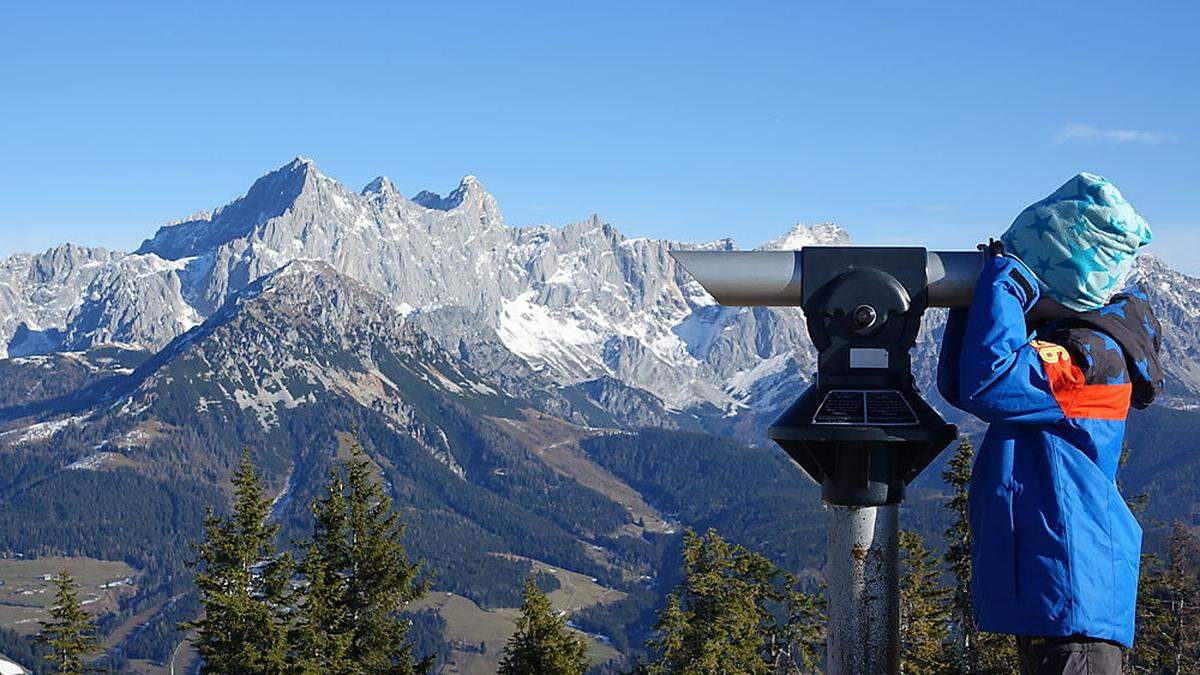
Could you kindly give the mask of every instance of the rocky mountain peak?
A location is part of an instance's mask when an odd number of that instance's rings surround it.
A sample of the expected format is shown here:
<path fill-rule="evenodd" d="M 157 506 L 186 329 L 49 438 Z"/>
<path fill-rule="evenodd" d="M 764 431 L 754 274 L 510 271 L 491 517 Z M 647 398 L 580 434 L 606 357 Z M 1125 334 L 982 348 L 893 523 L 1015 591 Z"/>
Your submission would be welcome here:
<path fill-rule="evenodd" d="M 31 257 L 30 277 L 40 283 L 47 283 L 67 275 L 82 266 L 104 263 L 114 256 L 104 248 L 92 248 L 69 243 L 50 248 L 41 254 Z"/>
<path fill-rule="evenodd" d="M 289 303 L 299 306 L 327 302 L 333 293 L 343 293 L 356 297 L 356 302 L 368 298 L 372 304 L 383 304 L 377 295 L 359 282 L 339 272 L 330 264 L 322 260 L 298 259 L 288 263 L 277 270 L 265 276 L 241 293 L 248 297 L 259 297 L 267 295 L 288 299 Z"/>
<path fill-rule="evenodd" d="M 369 198 L 376 197 L 381 197 L 388 199 L 395 196 L 399 196 L 399 192 L 394 183 L 388 178 L 384 176 L 378 176 L 365 186 L 362 190 L 360 194 L 365 197 Z"/>
<path fill-rule="evenodd" d="M 680 411 L 706 406 L 726 412 L 768 407 L 812 373 L 812 351 L 802 317 L 792 310 L 722 308 L 672 262 L 667 249 L 736 250 L 733 240 L 693 243 L 626 237 L 596 215 L 563 227 L 505 227 L 496 202 L 475 176 L 466 176 L 446 197 L 427 191 L 406 200 L 387 177 L 377 177 L 358 193 L 321 174 L 311 160 L 298 158 L 256 180 L 244 196 L 213 212 L 164 226 L 140 251 L 146 255 L 110 254 L 66 247 L 35 263 L 34 256 L 16 256 L 0 266 L 0 355 L 26 352 L 36 343 L 43 352 L 117 341 L 156 349 L 228 306 L 261 308 L 260 316 L 313 317 L 315 329 L 355 322 L 356 302 L 375 308 L 377 324 L 414 325 L 481 372 L 514 387 L 570 386 L 606 376 L 661 400 L 664 407 Z M 1137 267 L 1177 352 L 1190 353 L 1200 332 L 1200 281 L 1184 277 L 1147 255 Z M 760 248 L 787 251 L 813 245 L 850 245 L 850 235 L 835 223 L 797 224 Z M 1200 394 L 1200 378 L 1187 364 L 1175 376 Z M 917 359 L 932 362 L 934 346 L 923 343 Z"/>
<path fill-rule="evenodd" d="M 785 234 L 762 245 L 759 250 L 798 250 L 804 246 L 817 245 L 823 245 L 834 246 L 851 244 L 851 238 L 848 232 L 835 223 L 827 222 L 808 226 L 798 222 Z"/>
<path fill-rule="evenodd" d="M 314 182 L 322 179 L 331 180 L 320 172 L 313 160 L 303 157 L 297 157 L 283 167 L 265 175 L 251 187 L 251 193 L 259 184 L 264 189 L 278 189 L 282 192 L 301 192 L 307 186 Z"/>
<path fill-rule="evenodd" d="M 459 185 L 445 197 L 441 197 L 440 194 L 427 190 L 423 190 L 413 197 L 412 201 L 430 209 L 445 211 L 453 210 L 465 204 L 470 205 L 482 205 L 487 200 L 492 200 L 491 195 L 487 193 L 483 186 L 474 175 L 467 175 L 461 180 Z"/>
<path fill-rule="evenodd" d="M 267 221 L 280 215 L 292 207 L 300 196 L 322 184 L 336 184 L 320 173 L 313 162 L 306 158 L 298 157 L 286 165 L 261 177 L 252 184 L 246 195 L 215 211 L 211 216 L 167 225 L 160 228 L 153 237 L 143 242 L 137 253 L 154 253 L 165 259 L 172 260 L 199 255 L 230 241 L 243 237 Z"/>
<path fill-rule="evenodd" d="M 1169 266 L 1159 258 L 1151 254 L 1141 254 L 1136 257 L 1134 265 L 1135 274 L 1157 274 L 1173 272 Z"/>
<path fill-rule="evenodd" d="M 259 203 L 265 202 L 286 207 L 307 189 L 311 189 L 323 181 L 332 183 L 334 181 L 321 173 L 312 159 L 297 157 L 287 164 L 262 176 L 254 182 L 243 199 Z M 230 207 L 219 209 L 217 215 Z"/>

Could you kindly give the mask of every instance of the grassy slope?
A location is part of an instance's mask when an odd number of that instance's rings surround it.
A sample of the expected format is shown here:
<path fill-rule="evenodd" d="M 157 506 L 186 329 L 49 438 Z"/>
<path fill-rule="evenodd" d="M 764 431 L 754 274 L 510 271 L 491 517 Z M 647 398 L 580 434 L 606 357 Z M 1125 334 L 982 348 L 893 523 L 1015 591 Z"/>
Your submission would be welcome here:
<path fill-rule="evenodd" d="M 53 604 L 55 591 L 54 582 L 43 580 L 43 575 L 56 575 L 65 567 L 79 585 L 78 596 L 85 609 L 94 615 L 115 609 L 119 597 L 133 592 L 137 588 L 133 584 L 104 589 L 100 585 L 129 578 L 136 582 L 136 571 L 125 563 L 84 558 L 47 557 L 27 560 L 0 560 L 0 581 L 5 582 L 0 588 L 0 625 L 26 635 L 37 632 L 38 621 L 48 618 L 47 609 Z"/>
<path fill-rule="evenodd" d="M 451 645 L 450 659 L 441 672 L 446 674 L 457 673 L 467 675 L 495 673 L 505 646 L 515 629 L 515 621 L 520 611 L 516 608 L 483 609 L 468 599 L 451 593 L 435 592 L 408 607 L 414 611 L 434 608 L 446 623 L 445 638 Z M 615 602 L 624 598 L 624 593 L 601 586 L 586 575 L 545 564 L 539 561 L 532 561 L 534 570 L 554 574 L 561 586 L 549 594 L 553 606 L 569 615 L 583 608 L 602 603 Z M 592 665 L 608 662 L 620 655 L 615 649 L 592 636 L 587 636 Z M 487 647 L 482 651 L 478 650 L 481 643 Z"/>

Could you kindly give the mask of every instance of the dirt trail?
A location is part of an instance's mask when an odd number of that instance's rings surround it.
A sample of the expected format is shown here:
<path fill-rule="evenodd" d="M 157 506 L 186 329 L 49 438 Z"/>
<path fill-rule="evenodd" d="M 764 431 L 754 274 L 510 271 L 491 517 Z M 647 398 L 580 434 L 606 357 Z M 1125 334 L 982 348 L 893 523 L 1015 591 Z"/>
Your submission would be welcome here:
<path fill-rule="evenodd" d="M 580 427 L 535 411 L 525 411 L 526 420 L 516 420 L 501 418 L 488 418 L 494 423 L 527 448 L 558 473 L 573 478 L 583 485 L 608 497 L 628 510 L 635 521 L 642 520 L 643 526 L 627 525 L 630 534 L 639 535 L 642 529 L 652 532 L 671 532 L 672 527 L 657 510 L 644 501 L 639 493 L 619 478 L 587 457 L 579 445 L 580 440 L 601 435 L 621 433 L 615 430 Z"/>

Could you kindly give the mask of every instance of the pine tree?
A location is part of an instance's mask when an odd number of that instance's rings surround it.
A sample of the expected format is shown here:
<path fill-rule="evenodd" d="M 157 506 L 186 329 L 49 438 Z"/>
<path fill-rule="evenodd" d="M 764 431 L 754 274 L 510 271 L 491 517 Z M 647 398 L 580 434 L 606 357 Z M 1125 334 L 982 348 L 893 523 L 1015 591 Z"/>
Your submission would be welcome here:
<path fill-rule="evenodd" d="M 47 646 L 51 652 L 45 658 L 57 665 L 55 672 L 77 674 L 85 671 L 84 658 L 97 642 L 93 621 L 79 603 L 74 581 L 67 570 L 63 569 L 54 580 L 57 589 L 55 602 L 50 611 L 51 620 L 39 622 L 41 629 L 36 638 L 38 642 Z"/>
<path fill-rule="evenodd" d="M 813 596 L 798 592 L 796 579 L 783 573 L 765 557 L 728 543 L 711 529 L 701 537 L 689 530 L 684 536 L 684 580 L 669 596 L 648 646 L 659 656 L 644 669 L 650 673 L 745 673 L 800 672 L 801 668 L 810 669 L 817 662 L 822 620 L 821 603 Z"/>
<path fill-rule="evenodd" d="M 1160 558 L 1152 552 L 1142 552 L 1140 558 L 1136 613 L 1135 644 L 1124 655 L 1124 668 L 1126 672 L 1139 673 L 1157 672 L 1158 668 L 1153 665 L 1161 662 L 1161 654 L 1157 651 L 1161 644 L 1159 637 L 1166 634 L 1166 623 L 1170 622 L 1164 610 L 1157 584 L 1160 578 L 1157 572 L 1161 564 Z M 1139 517 L 1145 527 L 1144 514 L 1149 502 L 1149 493 L 1144 492 L 1124 498 L 1131 512 Z M 1126 465 L 1132 452 L 1127 440 L 1123 444 L 1118 466 L 1122 470 Z M 1116 483 L 1120 494 L 1125 493 L 1122 481 L 1118 475 Z"/>
<path fill-rule="evenodd" d="M 1172 622 L 1170 634 L 1171 640 L 1168 654 L 1175 673 L 1200 672 L 1200 544 L 1195 535 L 1181 523 L 1176 522 L 1168 540 L 1166 565 Z"/>
<path fill-rule="evenodd" d="M 507 643 L 498 671 L 502 675 L 582 675 L 588 670 L 587 644 L 585 639 L 569 631 L 563 618 L 555 614 L 548 596 L 539 589 L 531 576 L 526 580 L 520 616 L 517 621 L 517 630 Z"/>
<path fill-rule="evenodd" d="M 976 641 L 976 635 L 971 592 L 971 536 L 968 511 L 968 488 L 974 460 L 974 451 L 968 437 L 960 436 L 960 442 L 942 475 L 952 492 L 951 498 L 944 504 L 952 516 L 951 526 L 944 532 L 947 545 L 944 560 L 953 578 L 954 583 L 950 600 L 950 620 L 955 641 L 951 653 L 954 662 L 959 664 L 964 672 L 971 671 L 969 665 Z"/>
<path fill-rule="evenodd" d="M 312 674 L 353 672 L 353 666 L 347 657 L 351 636 L 350 627 L 338 619 L 344 614 L 338 604 L 344 597 L 341 579 L 328 568 L 315 545 L 309 543 L 304 560 L 298 568 L 306 582 L 301 592 L 295 620 L 289 636 L 291 646 L 290 663 L 292 672 Z"/>
<path fill-rule="evenodd" d="M 408 621 L 399 614 L 405 605 L 425 594 L 426 585 L 418 581 L 421 565 L 410 561 L 401 542 L 405 529 L 391 501 L 372 477 L 371 464 L 356 441 L 352 446 L 352 458 L 345 470 L 333 469 L 322 498 L 312 505 L 315 523 L 313 539 L 304 546 L 307 551 L 301 566 L 306 589 L 292 636 L 296 649 L 294 671 L 338 673 L 413 673 L 426 671 L 431 661 L 415 662 L 407 639 Z"/>
<path fill-rule="evenodd" d="M 952 490 L 951 498 L 944 504 L 952 516 L 951 526 L 944 532 L 947 545 L 945 562 L 954 579 L 949 615 L 951 634 L 954 640 L 949 659 L 959 673 L 995 673 L 1018 672 L 1019 666 L 1015 641 L 1011 636 L 986 633 L 979 630 L 975 621 L 971 588 L 972 568 L 971 552 L 972 536 L 969 523 L 968 491 L 974 460 L 974 450 L 968 437 L 964 435 L 942 476 Z"/>
<path fill-rule="evenodd" d="M 293 668 L 296 672 L 315 673 L 336 673 L 351 672 L 353 668 L 347 657 L 354 629 L 346 609 L 347 584 L 338 567 L 348 555 L 346 544 L 350 537 L 345 498 L 345 484 L 338 469 L 330 469 L 323 499 L 313 503 L 314 532 L 312 541 L 300 544 L 306 549 L 299 569 L 304 579 L 303 595 L 290 641 L 294 645 Z"/>
<path fill-rule="evenodd" d="M 268 524 L 270 506 L 247 452 L 243 456 L 233 475 L 234 501 L 232 513 L 226 517 L 217 516 L 210 507 L 205 519 L 205 540 L 198 548 L 198 558 L 191 564 L 197 568 L 196 581 L 204 613 L 200 619 L 180 625 L 181 629 L 197 631 L 195 644 L 203 660 L 202 671 L 208 673 L 274 674 L 287 672 L 288 642 L 287 590 L 293 567 L 289 555 L 277 556 L 274 541 L 279 526 Z"/>
<path fill-rule="evenodd" d="M 1125 669 L 1132 673 L 1159 673 L 1168 670 L 1167 652 L 1172 621 L 1169 612 L 1169 594 L 1165 588 L 1166 574 L 1162 572 L 1162 560 L 1154 553 L 1143 553 L 1141 558 L 1136 615 L 1135 643 L 1126 655 Z"/>
<path fill-rule="evenodd" d="M 936 559 L 919 534 L 903 530 L 898 537 L 902 556 L 902 570 L 899 582 L 901 599 L 900 623 L 901 641 L 901 672 L 919 675 L 933 675 L 947 672 L 950 668 L 945 647 L 948 631 L 950 593 L 939 581 L 940 573 Z"/>
<path fill-rule="evenodd" d="M 782 592 L 774 598 L 774 604 L 783 606 L 772 611 L 777 620 L 765 628 L 764 657 L 773 672 L 778 674 L 807 673 L 818 672 L 825 641 L 825 608 L 823 594 L 801 591 L 799 581 L 794 575 L 784 573 L 783 577 Z M 778 618 L 781 614 L 783 619 L 781 624 Z"/>
<path fill-rule="evenodd" d="M 1132 672 L 1163 673 L 1181 673 L 1200 672 L 1200 540 L 1181 523 L 1176 523 L 1168 540 L 1164 560 L 1154 559 L 1152 568 L 1146 572 L 1139 587 L 1139 618 L 1137 643 L 1129 660 Z"/>

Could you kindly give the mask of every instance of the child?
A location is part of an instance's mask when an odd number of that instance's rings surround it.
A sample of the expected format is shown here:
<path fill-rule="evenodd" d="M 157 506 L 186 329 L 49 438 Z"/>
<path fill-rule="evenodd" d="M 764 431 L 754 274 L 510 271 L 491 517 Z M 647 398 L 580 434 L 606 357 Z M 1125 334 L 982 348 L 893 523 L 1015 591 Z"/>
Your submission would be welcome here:
<path fill-rule="evenodd" d="M 1142 531 L 1115 486 L 1128 408 L 1148 406 L 1163 386 L 1158 360 L 1161 327 L 1139 291 L 1109 296 L 1123 285 L 1138 249 L 1152 239 L 1149 226 L 1110 183 L 1095 175 L 1081 173 L 1048 197 L 1023 211 L 999 242 L 983 246 L 985 258 L 971 308 L 951 311 L 944 336 L 937 385 L 946 401 L 990 424 L 975 463 L 969 493 L 975 615 L 981 630 L 1017 635 L 1023 673 L 1121 673 L 1121 647 L 1132 646 Z"/>

